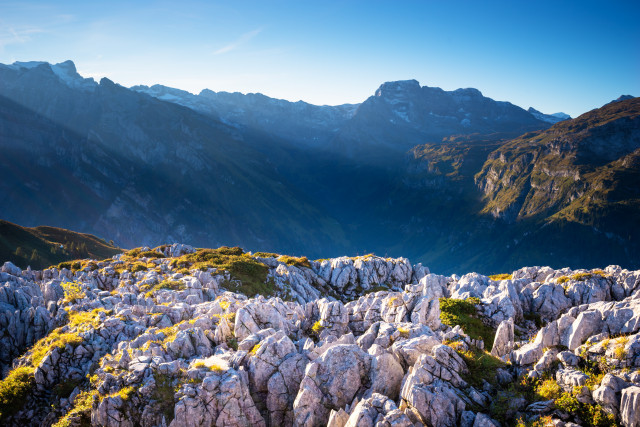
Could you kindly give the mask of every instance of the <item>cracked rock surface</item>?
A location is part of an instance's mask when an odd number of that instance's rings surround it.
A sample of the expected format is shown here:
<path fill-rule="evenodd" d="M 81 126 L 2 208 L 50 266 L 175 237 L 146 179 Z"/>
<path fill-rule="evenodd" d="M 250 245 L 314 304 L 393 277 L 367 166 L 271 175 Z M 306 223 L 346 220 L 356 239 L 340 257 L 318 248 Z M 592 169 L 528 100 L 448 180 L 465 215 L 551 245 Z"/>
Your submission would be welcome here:
<path fill-rule="evenodd" d="M 38 425 L 157 426 L 503 426 L 542 421 L 562 425 L 587 425 L 586 414 L 598 414 L 617 425 L 640 426 L 640 272 L 610 266 L 598 271 L 525 267 L 495 280 L 477 273 L 442 277 L 403 258 L 390 259 L 371 256 L 287 263 L 285 257 L 251 257 L 264 271 L 266 295 L 247 296 L 236 291 L 256 284 L 253 276 L 236 277 L 233 269 L 184 264 L 185 257 L 201 253 L 188 245 L 174 244 L 153 249 L 145 248 L 102 261 L 84 261 L 80 270 L 52 268 L 41 271 L 22 270 L 8 262 L 0 270 L 0 363 L 3 378 L 0 388 L 0 424 L 10 426 Z M 470 313 L 453 313 L 444 299 L 463 299 Z"/>

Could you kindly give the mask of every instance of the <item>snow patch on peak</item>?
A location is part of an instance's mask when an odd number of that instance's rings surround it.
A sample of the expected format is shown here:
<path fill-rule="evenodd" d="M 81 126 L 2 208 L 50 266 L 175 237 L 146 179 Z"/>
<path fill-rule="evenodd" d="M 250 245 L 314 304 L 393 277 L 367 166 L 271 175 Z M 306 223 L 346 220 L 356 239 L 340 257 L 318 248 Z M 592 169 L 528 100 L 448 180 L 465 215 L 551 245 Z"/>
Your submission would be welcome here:
<path fill-rule="evenodd" d="M 401 93 L 412 92 L 416 91 L 420 89 L 420 83 L 416 80 L 402 80 L 398 81 L 386 82 L 381 85 L 375 93 L 375 96 L 380 97 L 395 97 Z"/>
<path fill-rule="evenodd" d="M 553 124 L 566 120 L 571 119 L 571 117 L 564 113 L 560 112 L 552 114 L 545 114 L 537 110 L 532 107 L 530 107 L 527 111 L 531 114 L 537 119 L 545 122 Z"/>
<path fill-rule="evenodd" d="M 475 88 L 459 88 L 452 92 L 453 95 L 457 97 L 474 98 L 479 98 L 483 97 L 481 91 Z"/>
<path fill-rule="evenodd" d="M 27 62 L 16 61 L 10 66 L 15 69 L 23 68 L 27 69 L 31 69 L 36 67 L 48 63 L 41 61 L 25 61 Z"/>
<path fill-rule="evenodd" d="M 97 84 L 93 78 L 84 78 L 79 74 L 73 61 L 69 60 L 56 64 L 51 64 L 41 61 L 14 62 L 11 67 L 18 70 L 23 69 L 30 70 L 40 66 L 48 66 L 51 70 L 63 83 L 72 88 L 89 91 L 94 90 Z"/>

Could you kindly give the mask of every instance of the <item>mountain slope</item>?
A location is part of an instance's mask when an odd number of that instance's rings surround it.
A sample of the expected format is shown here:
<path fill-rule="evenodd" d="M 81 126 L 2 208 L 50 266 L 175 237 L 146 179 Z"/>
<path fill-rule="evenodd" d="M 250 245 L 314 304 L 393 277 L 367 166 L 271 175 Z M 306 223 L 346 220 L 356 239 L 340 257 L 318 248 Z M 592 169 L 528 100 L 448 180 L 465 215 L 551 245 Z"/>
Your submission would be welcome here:
<path fill-rule="evenodd" d="M 284 253 L 304 253 L 312 257 L 374 253 L 393 256 L 406 255 L 448 274 L 468 268 L 494 274 L 523 264 L 595 266 L 607 263 L 638 267 L 636 183 L 638 169 L 623 120 L 604 127 L 600 120 L 566 120 L 552 127 L 516 105 L 490 100 L 473 88 L 448 92 L 412 81 L 384 83 L 373 97 L 356 106 L 315 106 L 272 99 L 259 94 L 246 95 L 206 92 L 196 95 L 161 86 L 124 88 L 104 78 L 100 83 L 79 76 L 70 62 L 60 64 L 32 63 L 0 67 L 0 167 L 8 172 L 0 183 L 0 201 L 4 218 L 24 225 L 48 224 L 103 236 L 124 247 L 140 244 L 155 246 L 164 241 L 188 241 L 198 246 L 226 245 Z M 570 155 L 562 144 L 598 131 L 606 144 L 593 144 Z M 605 105 L 605 109 L 619 108 L 621 118 L 630 104 Z M 534 140 L 538 136 L 549 139 L 547 149 Z M 575 239 L 581 240 L 580 252 L 575 250 Z M 553 240 L 552 246 L 539 243 Z"/>
<path fill-rule="evenodd" d="M 261 94 L 248 94 L 217 92 L 205 89 L 198 96 L 185 91 L 159 85 L 149 86 L 135 86 L 131 89 L 165 101 L 172 102 L 212 116 L 232 126 L 245 130 L 257 130 L 268 135 L 274 135 L 296 146 L 309 147 L 320 147 L 326 144 L 335 134 L 352 116 L 357 106 L 349 104 L 334 106 L 318 106 L 299 101 L 295 103 L 283 100 L 271 98 Z"/>
<path fill-rule="evenodd" d="M 547 128 L 554 119 L 535 110 L 535 114 L 507 102 L 499 102 L 483 96 L 477 89 L 460 89 L 448 92 L 436 87 L 421 87 L 416 80 L 383 83 L 374 94 L 361 104 L 332 106 L 315 106 L 300 101 L 296 103 L 270 98 L 261 94 L 247 94 L 219 92 L 204 90 L 198 95 L 160 85 L 148 86 L 133 86 L 132 90 L 148 94 L 159 99 L 185 106 L 220 119 L 224 122 L 241 128 L 258 130 L 304 147 L 323 148 L 330 152 L 366 160 L 370 158 L 384 158 L 391 154 L 405 151 L 418 144 L 430 141 L 437 142 L 446 137 L 456 134 L 502 134 L 502 138 L 513 137 L 527 131 Z"/>
<path fill-rule="evenodd" d="M 502 138 L 517 136 L 527 131 L 545 129 L 549 124 L 536 118 L 530 113 L 508 102 L 499 102 L 483 96 L 476 88 L 460 89 L 448 92 L 436 87 L 421 86 L 416 80 L 383 83 L 375 94 L 359 105 L 353 117 L 340 131 L 332 143 L 336 148 L 343 147 L 354 155 L 362 155 L 374 148 L 384 149 L 386 154 L 390 151 L 405 151 L 416 145 L 431 142 L 438 142 L 446 137 L 459 134 L 476 134 L 481 135 L 502 134 Z"/>
<path fill-rule="evenodd" d="M 32 228 L 23 227 L 0 219 L 0 259 L 8 260 L 23 268 L 30 266 L 35 269 L 41 269 L 65 261 L 84 258 L 105 259 L 121 252 L 120 249 L 90 234 L 85 234 L 59 228 L 44 226 L 40 226 Z"/>
<path fill-rule="evenodd" d="M 636 185 L 638 177 L 638 157 L 640 153 L 640 99 L 634 99 L 613 103 L 587 113 L 573 120 L 562 122 L 545 131 L 528 134 L 506 143 L 492 154 L 476 178 L 478 185 L 483 189 L 487 202 L 485 211 L 509 221 L 543 215 L 559 215 L 585 223 L 592 223 L 599 213 L 596 209 L 598 204 L 608 203 L 612 206 L 618 203 L 636 205 L 640 192 Z M 580 215 L 577 211 L 585 211 L 587 216 Z"/>
<path fill-rule="evenodd" d="M 483 212 L 513 225 L 513 229 L 520 229 L 517 245 L 524 246 L 518 256 L 521 261 L 529 252 L 525 248 L 540 248 L 539 243 L 553 241 L 557 250 L 549 255 L 568 254 L 579 243 L 582 248 L 579 254 L 573 254 L 577 261 L 601 257 L 608 260 L 616 259 L 634 264 L 640 250 L 640 99 L 634 98 L 608 104 L 572 120 L 563 121 L 544 131 L 527 134 L 506 143 L 492 153 L 475 178 L 477 184 L 484 194 Z"/>
<path fill-rule="evenodd" d="M 338 225 L 294 186 L 288 185 L 261 153 L 252 148 L 235 129 L 186 108 L 131 91 L 104 79 L 100 83 L 78 89 L 61 80 L 47 63 L 28 68 L 0 67 L 0 105 L 2 120 L 0 144 L 5 155 L 0 160 L 2 167 L 12 172 L 0 185 L 0 200 L 6 208 L 5 218 L 25 224 L 45 223 L 92 232 L 114 240 L 126 247 L 137 241 L 152 245 L 164 239 L 179 240 L 187 238 L 203 246 L 206 242 L 229 243 L 295 253 L 300 248 L 327 248 L 336 243 L 344 245 L 344 238 Z"/>

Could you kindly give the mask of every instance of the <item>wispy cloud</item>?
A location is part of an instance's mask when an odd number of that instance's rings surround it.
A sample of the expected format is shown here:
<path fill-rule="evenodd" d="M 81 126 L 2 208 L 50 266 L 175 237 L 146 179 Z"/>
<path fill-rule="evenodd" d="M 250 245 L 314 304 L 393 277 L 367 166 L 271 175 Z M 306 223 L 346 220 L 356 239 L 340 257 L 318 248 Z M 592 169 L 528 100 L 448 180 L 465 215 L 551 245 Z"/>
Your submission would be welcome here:
<path fill-rule="evenodd" d="M 45 32 L 45 30 L 40 28 L 33 27 L 27 28 L 22 28 L 7 27 L 0 29 L 0 50 L 9 45 L 24 43 L 29 41 L 32 35 Z"/>
<path fill-rule="evenodd" d="M 236 49 L 242 45 L 246 43 L 259 34 L 262 30 L 262 28 L 259 28 L 241 35 L 239 38 L 219 49 L 213 52 L 214 55 L 218 55 L 222 54 L 227 53 Z"/>

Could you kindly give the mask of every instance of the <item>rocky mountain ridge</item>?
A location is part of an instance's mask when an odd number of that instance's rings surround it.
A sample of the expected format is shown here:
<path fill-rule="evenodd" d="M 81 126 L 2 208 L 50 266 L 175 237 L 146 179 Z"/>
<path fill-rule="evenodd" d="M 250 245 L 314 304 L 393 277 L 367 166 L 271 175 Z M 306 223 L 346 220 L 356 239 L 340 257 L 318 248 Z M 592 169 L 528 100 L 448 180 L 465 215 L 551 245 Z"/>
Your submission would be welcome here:
<path fill-rule="evenodd" d="M 263 96 L 204 92 L 198 96 L 156 86 L 148 89 L 151 95 L 128 89 L 103 78 L 99 83 L 81 78 L 72 64 L 27 63 L 0 67 L 0 167 L 8 172 L 0 183 L 3 219 L 27 226 L 46 224 L 94 234 L 125 248 L 140 244 L 155 246 L 164 241 L 188 241 L 198 246 L 240 245 L 243 249 L 305 254 L 311 257 L 365 254 L 405 255 L 451 274 L 461 268 L 490 274 L 529 264 L 582 267 L 615 264 L 638 269 L 637 213 L 634 153 L 626 155 L 571 183 L 569 177 L 522 174 L 522 183 L 532 183 L 535 189 L 508 182 L 514 171 L 532 168 L 526 143 L 505 163 L 495 162 L 496 151 L 526 138 L 507 139 L 528 128 L 546 129 L 552 125 L 511 104 L 493 101 L 472 88 L 448 92 L 412 81 L 384 83 L 371 98 L 356 106 L 328 107 L 274 100 Z M 634 123 L 623 120 L 630 101 L 621 100 L 617 125 L 604 128 L 616 134 L 607 140 L 624 140 Z M 557 124 L 556 138 L 572 139 L 562 133 L 583 132 L 567 122 L 597 128 L 598 122 L 574 119 Z M 584 152 L 595 161 L 607 144 L 598 151 Z M 582 242 L 578 251 L 572 242 L 577 239 Z"/>
<path fill-rule="evenodd" d="M 456 134 L 472 134 L 485 135 L 501 133 L 503 138 L 518 135 L 530 130 L 547 128 L 549 124 L 571 118 L 566 115 L 545 115 L 536 110 L 526 111 L 508 102 L 498 102 L 484 96 L 476 89 L 471 88 L 446 91 L 436 87 L 422 86 L 415 80 L 384 82 L 373 95 L 360 104 L 348 104 L 336 106 L 316 106 L 300 101 L 296 103 L 270 98 L 261 94 L 248 94 L 217 92 L 205 89 L 198 95 L 161 85 L 147 86 L 135 86 L 130 89 L 170 102 L 176 103 L 217 118 L 228 124 L 275 134 L 292 143 L 345 153 L 351 156 L 371 148 L 398 151 L 404 151 L 416 145 L 429 141 L 438 142 L 443 138 Z"/>
<path fill-rule="evenodd" d="M 170 234 L 172 239 L 212 240 L 220 244 L 231 242 L 248 247 L 279 248 L 278 240 L 286 246 L 300 237 L 305 241 L 313 240 L 319 247 L 344 241 L 337 223 L 301 190 L 292 185 L 234 128 L 180 106 L 137 93 L 103 79 L 89 91 L 80 90 L 61 80 L 49 64 L 37 64 L 29 68 L 0 67 L 0 111 L 3 119 L 0 128 L 0 166 L 10 172 L 0 183 L 0 201 L 3 206 L 3 219 L 26 225 L 48 224 L 95 234 L 124 246 L 132 246 L 138 241 L 153 244 L 158 236 Z M 260 204 L 260 213 L 251 207 Z M 295 252 L 294 243 L 288 250 Z"/>
<path fill-rule="evenodd" d="M 0 383 L 0 419 L 4 425 L 109 426 L 249 425 L 342 426 L 477 426 L 532 425 L 638 425 L 640 384 L 640 273 L 611 266 L 599 271 L 524 267 L 510 274 L 488 277 L 475 273 L 442 277 L 406 260 L 368 256 L 314 261 L 268 253 L 245 254 L 240 248 L 198 249 L 176 243 L 155 248 L 139 248 L 103 261 L 84 260 L 72 268 L 65 265 L 41 271 L 24 271 L 7 262 L 0 271 L 2 309 L 0 351 L 4 379 Z"/>
<path fill-rule="evenodd" d="M 0 259 L 8 260 L 14 264 L 25 268 L 29 266 L 35 269 L 41 269 L 61 262 L 83 258 L 106 258 L 121 252 L 122 250 L 94 236 L 53 227 L 42 226 L 30 228 L 20 226 L 0 219 Z"/>

